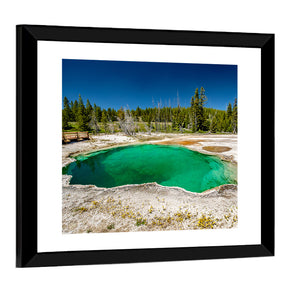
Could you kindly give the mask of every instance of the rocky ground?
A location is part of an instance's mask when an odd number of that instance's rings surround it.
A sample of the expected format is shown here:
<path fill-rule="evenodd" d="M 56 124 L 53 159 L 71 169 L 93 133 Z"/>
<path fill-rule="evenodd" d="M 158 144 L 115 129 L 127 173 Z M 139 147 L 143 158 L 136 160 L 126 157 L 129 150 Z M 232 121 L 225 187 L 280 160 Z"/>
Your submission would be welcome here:
<path fill-rule="evenodd" d="M 232 228 L 237 226 L 238 222 L 237 185 L 224 185 L 202 193 L 193 193 L 177 187 L 164 187 L 154 183 L 139 185 L 130 185 L 108 189 L 82 185 L 69 185 L 70 176 L 63 174 L 62 191 L 62 233 L 84 233 L 95 232 L 169 230 L 190 229 L 203 229 Z M 158 134 L 146 135 L 138 135 L 131 137 L 119 134 L 105 135 L 92 136 L 90 140 L 70 143 L 62 146 L 62 161 L 63 167 L 75 159 L 69 156 L 121 145 L 145 143 L 177 144 L 202 153 L 217 155 L 226 160 L 237 164 L 237 135 Z"/>

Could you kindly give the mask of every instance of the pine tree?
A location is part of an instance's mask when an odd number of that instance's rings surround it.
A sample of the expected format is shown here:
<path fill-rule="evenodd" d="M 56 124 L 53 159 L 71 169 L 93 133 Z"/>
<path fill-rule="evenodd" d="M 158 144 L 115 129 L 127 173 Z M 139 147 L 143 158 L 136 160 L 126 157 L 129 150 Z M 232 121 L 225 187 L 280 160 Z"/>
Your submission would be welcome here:
<path fill-rule="evenodd" d="M 112 110 L 113 109 L 109 108 L 107 110 L 107 115 L 108 119 L 110 122 L 113 121 Z"/>
<path fill-rule="evenodd" d="M 238 126 L 238 113 L 237 102 L 237 98 L 235 98 L 233 107 L 232 116 L 232 121 L 233 133 L 237 133 L 238 128 L 237 124 Z"/>
<path fill-rule="evenodd" d="M 94 105 L 94 111 L 98 122 L 101 122 L 102 112 L 100 107 L 95 104 Z"/>
<path fill-rule="evenodd" d="M 212 119 L 212 121 L 210 125 L 210 131 L 213 133 L 217 132 L 217 118 L 215 114 Z"/>
<path fill-rule="evenodd" d="M 139 120 L 140 116 L 141 118 L 142 112 L 142 111 L 139 106 L 138 106 L 136 110 L 136 117 L 138 122 Z"/>
<path fill-rule="evenodd" d="M 192 125 L 192 131 L 195 132 L 201 130 L 206 131 L 204 130 L 208 130 L 209 126 L 205 112 L 204 107 L 205 103 L 207 100 L 205 93 L 205 90 L 202 86 L 200 90 L 200 96 L 198 88 L 196 88 L 195 93 L 191 100 L 191 105 Z"/>
<path fill-rule="evenodd" d="M 78 103 L 78 102 L 79 101 L 75 100 L 72 108 L 73 120 L 76 121 L 77 121 L 78 113 L 78 106 L 79 108 Z"/>
<path fill-rule="evenodd" d="M 117 121 L 117 112 L 113 107 L 111 110 L 111 115 L 112 121 Z"/>
<path fill-rule="evenodd" d="M 224 131 L 225 123 L 225 116 L 223 112 L 219 112 L 217 115 L 217 119 L 218 121 L 217 126 L 217 130 L 218 132 L 222 132 Z"/>
<path fill-rule="evenodd" d="M 64 107 L 64 111 L 65 111 L 67 116 L 70 122 L 71 114 L 72 113 L 71 110 L 69 103 L 69 99 L 68 101 L 67 97 L 64 97 L 63 103 Z"/>
<path fill-rule="evenodd" d="M 68 129 L 69 127 L 69 122 L 71 121 L 72 113 L 71 109 L 69 105 L 69 99 L 68 101 L 67 97 L 64 97 L 63 103 L 64 107 L 62 113 L 62 128 L 64 129 Z"/>
<path fill-rule="evenodd" d="M 104 108 L 102 112 L 102 116 L 101 118 L 102 122 L 105 132 L 106 133 L 108 129 L 108 122 L 107 113 L 105 109 Z"/>
<path fill-rule="evenodd" d="M 90 129 L 88 123 L 88 121 L 85 115 L 81 114 L 79 114 L 78 117 L 78 123 L 77 121 L 78 129 L 81 131 L 88 131 Z"/>
<path fill-rule="evenodd" d="M 200 93 L 200 101 L 199 105 L 200 109 L 199 123 L 199 129 L 204 131 L 208 129 L 207 127 L 206 118 L 204 110 L 204 106 L 207 100 L 207 98 L 205 94 L 205 89 L 202 87 L 201 86 Z"/>
<path fill-rule="evenodd" d="M 80 94 L 79 93 L 78 104 L 78 110 L 77 115 L 84 115 L 86 114 L 86 110 L 82 99 Z"/>
<path fill-rule="evenodd" d="M 173 114 L 172 121 L 172 129 L 177 131 L 178 130 L 180 129 L 180 114 L 181 110 L 180 107 L 177 107 L 172 109 L 172 116 Z"/>
<path fill-rule="evenodd" d="M 190 129 L 190 123 L 191 125 L 190 118 L 190 108 L 187 108 L 185 114 L 185 121 L 184 119 L 185 128 Z"/>
<path fill-rule="evenodd" d="M 192 127 L 192 131 L 195 132 L 196 130 L 196 120 L 195 105 L 194 97 L 192 97 L 191 100 L 191 111 Z"/>
<path fill-rule="evenodd" d="M 198 88 L 196 88 L 194 98 L 194 109 L 195 127 L 195 131 L 199 131 L 201 124 L 201 114 L 200 101 Z"/>
<path fill-rule="evenodd" d="M 230 101 L 227 107 L 226 118 L 226 132 L 231 132 L 233 131 L 232 122 L 232 107 Z"/>
<path fill-rule="evenodd" d="M 121 107 L 117 112 L 117 117 L 118 121 L 119 119 L 123 120 L 125 116 L 124 111 L 122 105 Z"/>
<path fill-rule="evenodd" d="M 74 109 L 74 103 L 72 100 L 70 103 L 71 115 L 70 120 L 71 122 L 75 122 L 76 121 L 75 118 L 73 111 Z"/>
<path fill-rule="evenodd" d="M 89 120 L 86 114 L 86 110 L 82 100 L 81 95 L 79 95 L 78 104 L 77 120 L 79 130 L 84 131 L 88 131 L 89 129 L 89 124 L 88 126 Z"/>
<path fill-rule="evenodd" d="M 90 103 L 89 99 L 87 99 L 85 112 L 87 119 L 88 119 L 90 120 L 92 116 L 93 107 L 92 106 Z"/>
<path fill-rule="evenodd" d="M 179 113 L 178 120 L 178 124 L 180 132 L 182 132 L 183 128 L 185 128 L 185 109 L 183 108 L 181 108 Z"/>
<path fill-rule="evenodd" d="M 227 118 L 230 118 L 232 115 L 232 107 L 230 101 L 227 107 Z"/>
<path fill-rule="evenodd" d="M 62 129 L 65 130 L 69 128 L 68 117 L 65 111 L 63 109 L 62 114 Z"/>

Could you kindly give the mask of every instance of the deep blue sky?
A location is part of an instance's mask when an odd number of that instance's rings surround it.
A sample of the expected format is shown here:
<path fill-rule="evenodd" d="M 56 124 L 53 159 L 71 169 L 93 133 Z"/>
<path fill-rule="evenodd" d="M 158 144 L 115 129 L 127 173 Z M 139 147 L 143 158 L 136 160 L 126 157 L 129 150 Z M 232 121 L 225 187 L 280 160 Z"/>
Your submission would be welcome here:
<path fill-rule="evenodd" d="M 210 107 L 225 110 L 229 102 L 233 103 L 234 99 L 237 98 L 237 65 L 229 65 L 197 64 L 176 63 L 136 62 L 83 60 L 62 59 L 62 97 L 67 97 L 69 101 L 77 99 L 80 94 L 85 104 L 88 98 L 92 105 L 95 103 L 102 108 L 113 108 L 118 109 L 122 106 L 134 109 L 138 106 L 141 108 L 152 107 L 161 101 L 162 106 L 168 106 L 170 102 L 173 107 L 177 105 L 179 95 L 180 106 L 190 106 L 190 102 L 191 98 L 194 94 L 196 88 L 203 86 L 206 92 L 207 100 L 206 107 Z"/>

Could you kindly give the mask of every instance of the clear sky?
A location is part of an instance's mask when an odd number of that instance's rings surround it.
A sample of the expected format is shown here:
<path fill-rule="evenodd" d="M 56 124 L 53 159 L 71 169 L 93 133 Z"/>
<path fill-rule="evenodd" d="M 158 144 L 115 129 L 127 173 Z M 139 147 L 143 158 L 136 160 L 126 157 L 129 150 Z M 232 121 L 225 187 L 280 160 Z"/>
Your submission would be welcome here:
<path fill-rule="evenodd" d="M 88 98 L 92 105 L 95 103 L 102 108 L 113 108 L 118 109 L 122 106 L 134 109 L 138 106 L 141 108 L 152 107 L 156 106 L 159 101 L 164 106 L 177 106 L 178 98 L 181 106 L 190 106 L 191 97 L 194 95 L 195 89 L 203 86 L 206 92 L 207 100 L 206 107 L 210 107 L 225 110 L 229 102 L 233 103 L 235 98 L 237 98 L 237 65 L 231 65 L 196 64 L 176 63 L 138 62 L 112 61 L 82 60 L 62 59 L 62 97 L 67 97 L 69 101 L 78 99 L 79 93 L 85 103 Z"/>

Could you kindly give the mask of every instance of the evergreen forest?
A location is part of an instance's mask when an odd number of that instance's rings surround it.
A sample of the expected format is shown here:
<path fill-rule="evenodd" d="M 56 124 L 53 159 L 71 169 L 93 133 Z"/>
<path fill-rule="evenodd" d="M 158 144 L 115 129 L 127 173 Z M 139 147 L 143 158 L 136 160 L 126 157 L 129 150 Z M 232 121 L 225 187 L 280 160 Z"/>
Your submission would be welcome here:
<path fill-rule="evenodd" d="M 186 107 L 181 107 L 178 101 L 177 107 L 165 106 L 158 102 L 154 107 L 141 109 L 139 106 L 134 109 L 127 107 L 121 107 L 117 110 L 113 108 L 109 108 L 105 109 L 95 104 L 92 105 L 88 99 L 84 102 L 80 95 L 75 101 L 70 100 L 65 96 L 63 100 L 62 119 L 62 131 L 88 131 L 92 133 L 108 133 L 123 132 L 128 135 L 134 135 L 139 132 L 144 132 L 150 134 L 154 132 L 174 133 L 178 132 L 183 133 L 237 133 L 238 129 L 238 112 L 237 99 L 233 99 L 233 104 L 229 101 L 226 110 L 220 110 L 206 107 L 207 103 L 207 98 L 205 94 L 205 88 L 196 89 L 190 101 L 190 106 Z"/>

